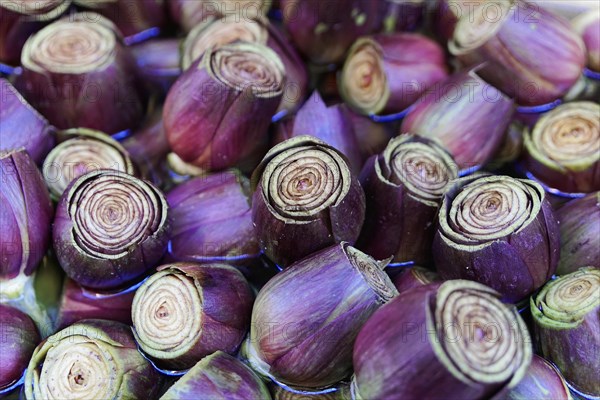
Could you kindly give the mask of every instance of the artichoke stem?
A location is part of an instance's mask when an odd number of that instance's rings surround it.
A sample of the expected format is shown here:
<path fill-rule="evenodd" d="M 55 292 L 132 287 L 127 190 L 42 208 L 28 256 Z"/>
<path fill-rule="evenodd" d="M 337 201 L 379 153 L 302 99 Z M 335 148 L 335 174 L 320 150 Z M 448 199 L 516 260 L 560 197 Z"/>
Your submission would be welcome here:
<path fill-rule="evenodd" d="M 29 315 L 35 323 L 42 337 L 45 338 L 53 333 L 53 324 L 46 309 L 38 300 L 34 285 L 36 273 L 32 275 L 28 276 L 21 274 L 15 278 L 9 281 L 0 283 L 0 303 L 8 305 L 17 309 Z"/>

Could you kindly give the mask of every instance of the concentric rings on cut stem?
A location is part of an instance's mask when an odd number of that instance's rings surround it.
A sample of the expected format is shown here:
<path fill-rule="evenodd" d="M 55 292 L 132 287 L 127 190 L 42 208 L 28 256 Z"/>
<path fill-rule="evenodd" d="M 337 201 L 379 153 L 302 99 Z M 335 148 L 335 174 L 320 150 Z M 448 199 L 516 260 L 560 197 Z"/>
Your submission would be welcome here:
<path fill-rule="evenodd" d="M 27 69 L 40 72 L 49 71 L 47 72 L 78 74 L 97 70 L 112 62 L 116 54 L 117 39 L 114 30 L 103 21 L 92 22 L 84 20 L 74 20 L 65 19 L 47 26 L 29 38 L 25 44 L 22 56 L 22 65 Z"/>
<path fill-rule="evenodd" d="M 531 134 L 525 134 L 525 144 L 529 152 L 537 159 L 545 163 L 577 171 L 588 167 L 595 162 L 600 162 L 600 112 L 600 105 L 590 102 L 575 102 L 562 105 L 542 117 L 535 126 Z"/>
<path fill-rule="evenodd" d="M 351 246 L 344 246 L 346 254 L 352 266 L 357 269 L 379 298 L 382 304 L 387 302 L 398 295 L 398 292 L 388 277 L 383 270 L 387 262 L 381 262 L 381 265 L 371 257 Z"/>
<path fill-rule="evenodd" d="M 435 144 L 416 141 L 409 141 L 400 138 L 392 140 L 384 153 L 384 157 L 389 166 L 390 172 L 389 181 L 395 184 L 403 185 L 412 193 L 417 195 L 420 199 L 437 203 L 444 193 L 450 180 L 458 178 L 458 167 L 449 154 Z"/>
<path fill-rule="evenodd" d="M 114 364 L 113 355 L 85 336 L 73 335 L 67 340 L 63 340 L 49 350 L 44 361 L 39 379 L 39 389 L 42 399 L 74 399 L 111 398 L 115 397 L 119 384 L 119 377 Z"/>
<path fill-rule="evenodd" d="M 596 398 L 600 396 L 600 384 L 597 378 L 600 367 L 598 329 L 600 313 L 600 269 L 593 267 L 582 267 L 576 271 L 559 277 L 547 283 L 537 295 L 531 297 L 530 308 L 541 353 L 548 360 L 556 365 L 569 384 L 570 388 L 585 398 Z"/>
<path fill-rule="evenodd" d="M 269 162 L 262 181 L 263 190 L 272 208 L 281 216 L 286 218 L 299 219 L 312 216 L 335 204 L 348 193 L 350 185 L 350 172 L 343 158 L 336 152 L 324 147 L 307 145 L 295 148 L 282 152 Z"/>
<path fill-rule="evenodd" d="M 377 43 L 370 39 L 359 39 L 351 49 L 343 68 L 341 75 L 341 83 L 340 85 L 341 93 L 347 103 L 354 108 L 364 114 L 378 113 L 384 108 L 390 95 L 387 81 L 387 77 L 383 65 L 383 56 L 382 51 Z"/>
<path fill-rule="evenodd" d="M 125 149 L 112 139 L 108 137 L 88 136 L 87 135 L 67 140 L 55 146 L 45 159 L 43 168 L 44 177 L 52 195 L 56 198 L 60 197 L 70 182 L 90 171 L 104 169 L 109 169 L 130 174 L 134 173 L 133 165 Z"/>
<path fill-rule="evenodd" d="M 241 43 L 228 45 L 218 48 L 210 54 L 210 70 L 219 81 L 229 87 L 239 91 L 250 89 L 255 96 L 266 98 L 275 97 L 281 95 L 284 84 L 284 66 L 275 52 L 267 47 L 254 44 Z"/>
<path fill-rule="evenodd" d="M 246 19 L 232 18 L 228 18 L 216 19 L 212 18 L 203 23 L 199 24 L 193 29 L 188 34 L 183 45 L 182 65 L 183 69 L 189 68 L 193 62 L 202 56 L 206 51 L 239 41 L 243 42 L 265 44 L 267 39 L 268 34 L 265 28 L 255 21 Z"/>
<path fill-rule="evenodd" d="M 588 313 L 592 310 L 600 306 L 600 270 L 592 268 L 583 268 L 575 272 L 561 277 L 547 284 L 536 298 L 536 305 L 544 317 L 556 322 L 565 324 L 578 323 Z"/>
<path fill-rule="evenodd" d="M 541 201 L 539 193 L 534 187 L 519 180 L 504 176 L 492 176 L 479 179 L 463 187 L 453 200 L 446 221 L 440 221 L 443 225 L 447 225 L 448 230 L 443 232 L 460 241 L 475 241 L 479 242 L 499 239 L 517 231 L 522 227 L 528 225 L 529 221 L 538 214 L 532 212 L 534 208 L 538 208 Z"/>
<path fill-rule="evenodd" d="M 154 357 L 161 358 L 168 358 L 186 351 L 196 343 L 201 333 L 202 319 L 202 301 L 192 278 L 188 277 L 184 274 L 170 270 L 165 270 L 155 274 L 139 288 L 132 305 L 132 319 L 134 327 L 134 334 L 142 350 Z"/>
<path fill-rule="evenodd" d="M 454 35 L 449 44 L 450 52 L 455 55 L 464 54 L 479 47 L 487 42 L 497 31 L 501 29 L 503 22 L 508 16 L 510 10 L 513 5 L 513 0 L 498 0 L 491 3 L 485 3 L 478 5 L 470 12 L 466 12 L 459 20 L 454 31 Z"/>
<path fill-rule="evenodd" d="M 434 321 L 438 338 L 437 342 L 451 366 L 465 379 L 472 382 L 491 384 L 505 382 L 516 376 L 520 378 L 528 365 L 532 355 L 525 325 L 518 315 L 515 309 L 504 304 L 498 298 L 498 293 L 480 284 L 466 281 L 449 281 L 440 287 L 436 299 Z"/>
<path fill-rule="evenodd" d="M 84 180 L 70 195 L 69 213 L 73 221 L 74 238 L 79 247 L 88 254 L 102 258 L 118 258 L 124 256 L 132 247 L 141 243 L 156 232 L 167 217 L 162 213 L 162 206 L 167 202 L 156 190 L 145 182 L 128 175 L 114 171 L 96 171 L 79 178 Z"/>

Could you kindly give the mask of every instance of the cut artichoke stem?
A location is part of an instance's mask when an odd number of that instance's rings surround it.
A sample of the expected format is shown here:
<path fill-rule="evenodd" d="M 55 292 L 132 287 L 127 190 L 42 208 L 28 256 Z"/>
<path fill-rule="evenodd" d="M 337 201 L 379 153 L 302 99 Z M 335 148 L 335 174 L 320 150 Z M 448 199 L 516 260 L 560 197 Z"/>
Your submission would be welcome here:
<path fill-rule="evenodd" d="M 510 8 L 514 6 L 514 0 L 496 0 L 493 4 L 495 7 L 495 11 L 499 17 L 491 19 L 487 16 L 486 9 L 494 8 L 488 3 L 478 4 L 475 8 L 472 13 L 466 13 L 460 18 L 456 26 L 452 40 L 449 43 L 449 48 L 452 54 L 456 55 L 468 53 L 470 51 L 477 48 L 489 40 L 501 27 L 504 20 L 508 17 Z"/>
<path fill-rule="evenodd" d="M 286 80 L 285 68 L 283 62 L 275 51 L 261 44 L 242 42 L 238 42 L 207 50 L 201 59 L 179 77 L 166 97 L 163 113 L 164 128 L 171 148 L 181 159 L 204 169 L 213 171 L 242 166 L 257 157 L 268 137 L 267 132 L 272 117 L 281 103 Z"/>
<path fill-rule="evenodd" d="M 25 44 L 22 54 L 22 64 L 24 68 L 41 73 L 81 74 L 99 70 L 113 62 L 116 54 L 117 41 L 113 24 L 105 20 L 100 20 L 93 24 L 81 17 L 76 21 L 56 22 L 35 34 Z"/>
<path fill-rule="evenodd" d="M 362 328 L 354 344 L 352 390 L 355 399 L 442 398 L 450 393 L 455 398 L 467 398 L 478 399 L 491 398 L 518 383 L 526 372 L 532 357 L 532 350 L 527 329 L 514 307 L 501 302 L 499 293 L 482 284 L 464 280 L 449 280 L 418 287 L 405 291 L 375 312 Z M 444 385 L 431 385 L 431 375 Z"/>
<path fill-rule="evenodd" d="M 598 173 L 600 169 L 600 121 L 598 117 L 600 113 L 600 105 L 592 102 L 583 101 L 563 104 L 543 116 L 536 124 L 531 132 L 526 132 L 524 136 L 525 153 L 524 164 L 527 172 L 550 188 L 566 193 L 587 193 L 600 189 L 600 179 Z"/>
<path fill-rule="evenodd" d="M 118 383 L 114 382 L 118 379 L 117 374 L 110 366 L 113 356 L 106 350 L 94 343 L 84 336 L 74 336 L 68 341 L 62 341 L 48 351 L 45 357 L 44 366 L 39 378 L 40 397 L 45 399 L 60 398 L 78 399 L 101 398 L 114 398 L 117 394 Z"/>
<path fill-rule="evenodd" d="M 138 351 L 128 326 L 119 322 L 97 319 L 87 319 L 76 323 L 50 337 L 36 348 L 31 358 L 25 377 L 24 390 L 26 399 L 77 399 L 150 398 L 157 398 L 161 385 L 161 377 Z"/>
<path fill-rule="evenodd" d="M 532 351 L 524 322 L 518 315 L 515 309 L 507 306 L 499 301 L 497 292 L 477 283 L 466 281 L 449 281 L 441 286 L 436 297 L 435 311 L 431 314 L 429 322 L 437 328 L 430 333 L 436 352 L 441 360 L 454 375 L 463 382 L 473 382 L 489 384 L 509 382 L 508 387 L 512 387 L 518 383 L 524 375 L 531 361 Z M 448 326 L 457 326 L 463 329 L 463 334 L 468 340 L 452 340 L 448 331 Z M 437 334 L 437 339 L 432 338 Z"/>
<path fill-rule="evenodd" d="M 81 128 L 59 132 L 58 135 L 70 138 L 55 146 L 45 159 L 43 167 L 44 177 L 52 196 L 56 199 L 60 197 L 70 182 L 88 172 L 101 169 L 109 169 L 133 175 L 135 171 L 133 164 L 126 150 L 116 141 L 102 132 Z"/>
<path fill-rule="evenodd" d="M 260 98 L 268 98 L 280 96 L 283 90 L 284 74 L 285 68 L 281 60 L 274 51 L 266 47 L 260 48 L 253 44 L 237 43 L 212 50 L 206 66 L 201 62 L 198 68 L 207 67 L 209 72 L 219 81 L 232 89 L 240 91 L 251 90 L 252 94 Z"/>
<path fill-rule="evenodd" d="M 600 306 L 600 270 L 592 268 L 584 268 L 576 272 L 560 277 L 546 285 L 532 301 L 536 305 L 531 308 L 537 316 L 536 322 L 547 328 L 562 329 L 575 328 L 582 323 L 584 317 L 593 310 Z"/>
<path fill-rule="evenodd" d="M 449 181 L 458 177 L 458 167 L 450 155 L 434 142 L 420 141 L 419 139 L 411 141 L 401 136 L 391 140 L 383 154 L 383 159 L 385 163 L 385 170 L 390 170 L 387 179 L 390 183 L 397 185 L 403 184 L 410 193 L 427 204 L 436 207 L 446 190 Z"/>
<path fill-rule="evenodd" d="M 183 70 L 187 69 L 209 49 L 214 48 L 239 41 L 254 43 L 266 44 L 268 34 L 265 28 L 259 23 L 255 21 L 247 19 L 240 19 L 232 16 L 220 19 L 209 18 L 205 21 L 195 26 L 188 34 L 182 46 L 182 59 L 181 63 Z"/>
<path fill-rule="evenodd" d="M 378 262 L 364 253 L 351 246 L 346 246 L 345 248 L 346 254 L 352 265 L 355 268 L 359 271 L 367 283 L 378 296 L 382 304 L 387 302 L 398 295 L 398 292 L 386 274 L 383 270 L 387 265 L 391 259 L 386 261 Z"/>
<path fill-rule="evenodd" d="M 542 186 L 534 181 L 499 175 L 495 176 L 483 174 L 461 178 L 453 181 L 445 195 L 439 213 L 438 226 L 432 247 L 437 270 L 443 279 L 470 279 L 487 285 L 502 293 L 504 300 L 516 303 L 527 297 L 542 286 L 552 277 L 558 264 L 560 248 L 560 234 L 557 222 Z"/>
<path fill-rule="evenodd" d="M 370 116 L 374 121 L 387 122 L 400 119 L 428 88 L 447 77 L 447 70 L 444 52 L 441 46 L 432 40 L 420 34 L 414 33 L 399 32 L 391 34 L 378 34 L 358 39 L 349 51 L 348 56 L 338 80 L 339 93 L 344 101 L 359 113 Z"/>
<path fill-rule="evenodd" d="M 139 290 L 140 294 L 135 296 L 132 306 L 132 316 L 134 328 L 134 336 L 144 352 L 150 356 L 160 359 L 175 357 L 189 351 L 196 341 L 202 330 L 202 301 L 192 279 L 181 273 L 175 273 L 170 270 L 163 270 L 151 276 Z"/>
<path fill-rule="evenodd" d="M 120 289 L 141 279 L 148 270 L 159 262 L 167 247 L 170 224 L 168 216 L 168 204 L 162 192 L 149 183 L 122 172 L 111 170 L 96 170 L 81 176 L 72 182 L 63 195 L 58 205 L 53 230 L 53 240 L 58 260 L 69 277 L 83 286 L 99 290 L 109 290 Z"/>
<path fill-rule="evenodd" d="M 502 176 L 491 176 L 480 178 L 465 186 L 452 201 L 452 207 L 447 211 L 441 210 L 440 223 L 444 228 L 444 234 L 454 241 L 455 248 L 473 248 L 488 245 L 490 241 L 501 238 L 518 231 L 535 219 L 540 208 L 543 197 L 543 190 L 536 182 L 525 180 L 519 180 Z M 481 244 L 481 240 L 486 242 Z"/>
<path fill-rule="evenodd" d="M 248 282 L 238 270 L 225 264 L 212 264 L 176 263 L 161 266 L 136 292 L 132 306 L 133 333 L 140 348 L 161 368 L 180 370 L 191 368 L 202 358 L 219 350 L 231 354 L 235 354 L 245 336 L 249 325 L 253 296 Z"/>
<path fill-rule="evenodd" d="M 504 0 L 489 2 L 479 2 L 472 12 L 466 12 L 460 16 L 448 48 L 451 54 L 456 56 L 462 65 L 471 66 L 480 65 L 482 78 L 515 100 L 520 106 L 533 107 L 546 105 L 562 98 L 580 77 L 585 64 L 585 48 L 581 38 L 564 19 L 538 6 L 533 13 L 530 2 L 522 0 Z M 547 44 L 551 40 L 554 47 L 560 48 L 562 52 L 554 52 Z M 553 67 L 551 72 L 546 68 L 550 63 Z M 535 22 L 530 18 L 530 14 L 535 15 Z"/>
<path fill-rule="evenodd" d="M 257 236 L 264 253 L 274 262 L 281 266 L 285 267 L 298 260 L 328 246 L 345 241 L 355 243 L 364 220 L 364 193 L 357 180 L 353 175 L 344 156 L 336 149 L 323 141 L 307 135 L 293 137 L 274 146 L 266 155 L 253 173 L 251 184 L 254 191 L 252 203 L 252 217 Z"/>
<path fill-rule="evenodd" d="M 337 152 L 312 146 L 296 148 L 287 152 L 283 152 L 274 158 L 265 169 L 265 176 L 269 179 L 263 179 L 262 190 L 271 200 L 272 207 L 283 219 L 306 218 L 316 214 L 336 203 L 347 195 L 350 185 L 350 171 L 345 162 Z"/>
<path fill-rule="evenodd" d="M 76 191 L 68 192 L 71 199 L 69 212 L 74 221 L 74 234 L 77 245 L 80 249 L 93 256 L 107 258 L 116 258 L 122 256 L 129 251 L 130 246 L 137 244 L 156 231 L 162 219 L 166 219 L 166 215 L 161 215 L 160 210 L 161 200 L 157 192 L 153 190 L 142 181 L 134 181 L 131 177 L 115 172 L 98 171 L 98 174 L 87 174 L 82 177 L 83 184 Z M 123 192 L 128 195 L 123 197 Z"/>
<path fill-rule="evenodd" d="M 377 114 L 383 110 L 387 103 L 390 95 L 387 79 L 382 60 L 383 56 L 380 46 L 374 41 L 368 38 L 358 39 L 351 49 L 341 74 L 341 80 L 340 89 L 351 106 L 363 114 Z"/>
<path fill-rule="evenodd" d="M 542 117 L 531 133 L 525 134 L 525 145 L 535 158 L 546 165 L 559 169 L 566 168 L 575 171 L 587 168 L 591 163 L 600 162 L 600 122 L 598 118 L 600 111 L 600 106 L 591 102 L 575 102 L 562 105 Z"/>
<path fill-rule="evenodd" d="M 298 108 L 303 102 L 308 86 L 308 75 L 306 66 L 285 35 L 280 31 L 279 27 L 271 24 L 268 19 L 254 20 L 233 15 L 220 17 L 214 16 L 204 18 L 190 31 L 182 45 L 181 65 L 183 70 L 187 69 L 206 52 L 238 42 L 243 42 L 267 46 L 279 56 L 285 67 L 285 77 L 286 83 L 283 89 L 283 94 L 278 112 L 273 118 L 277 119 Z"/>
<path fill-rule="evenodd" d="M 458 177 L 458 167 L 448 152 L 434 141 L 415 135 L 403 134 L 391 139 L 382 153 L 367 160 L 360 175 L 360 179 L 367 201 L 367 214 L 357 247 L 376 258 L 383 258 L 393 255 L 394 264 L 415 264 L 428 265 L 432 263 L 432 255 L 431 248 L 435 232 L 434 223 L 442 197 L 450 181 Z"/>
<path fill-rule="evenodd" d="M 50 24 L 29 37 L 23 48 L 21 56 L 21 74 L 15 76 L 15 85 L 38 111 L 47 118 L 52 125 L 60 129 L 83 127 L 94 129 L 110 134 L 115 134 L 133 129 L 139 124 L 143 117 L 147 102 L 144 85 L 138 73 L 134 58 L 123 42 L 120 32 L 112 22 L 98 14 L 87 12 L 71 14 Z"/>
<path fill-rule="evenodd" d="M 351 173 L 345 161 L 338 151 L 331 148 L 322 141 L 306 136 L 298 136 L 281 143 L 271 149 L 253 176 L 253 187 L 262 173 L 261 185 L 264 195 L 271 201 L 271 206 L 278 216 L 287 222 L 294 223 L 294 217 L 309 217 L 317 214 L 331 205 L 337 205 L 348 193 L 350 187 Z"/>
<path fill-rule="evenodd" d="M 598 372 L 600 368 L 598 328 L 600 313 L 600 269 L 592 267 L 583 267 L 575 272 L 561 276 L 545 285 L 537 295 L 531 297 L 530 308 L 540 349 L 544 357 L 555 364 L 563 375 L 570 387 L 579 393 L 585 394 L 584 398 L 600 398 L 600 383 L 598 379 Z"/>

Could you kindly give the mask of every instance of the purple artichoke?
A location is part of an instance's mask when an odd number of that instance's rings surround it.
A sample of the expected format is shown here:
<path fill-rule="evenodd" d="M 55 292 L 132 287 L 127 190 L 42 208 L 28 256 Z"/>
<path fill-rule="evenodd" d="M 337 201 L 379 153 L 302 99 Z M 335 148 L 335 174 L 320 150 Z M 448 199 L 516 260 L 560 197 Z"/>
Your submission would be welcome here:
<path fill-rule="evenodd" d="M 2 292 L 9 289 L 8 282 L 12 280 L 19 281 L 28 276 L 32 275 L 48 249 L 53 211 L 52 203 L 41 174 L 33 161 L 24 149 L 6 153 L 0 152 L 1 180 L 0 190 L 1 234 L 0 283 L 4 286 Z"/>
<path fill-rule="evenodd" d="M 560 253 L 560 237 L 558 225 L 542 187 L 533 181 L 516 179 L 506 176 L 471 176 L 454 181 L 444 196 L 439 214 L 438 227 L 433 246 L 435 266 L 443 279 L 469 279 L 485 284 L 501 293 L 506 300 L 516 302 L 528 296 L 547 282 L 556 270 Z"/>
<path fill-rule="evenodd" d="M 247 366 L 240 361 L 225 353 L 218 351 L 201 360 L 173 385 L 161 398 L 162 400 L 199 399 L 253 399 L 270 400 L 270 395 L 264 382 Z"/>
<path fill-rule="evenodd" d="M 168 217 L 168 204 L 162 193 L 151 184 L 124 173 L 111 170 L 96 170 L 83 175 L 72 182 L 67 188 L 59 201 L 53 226 L 53 245 L 59 262 L 69 277 L 83 286 L 103 290 L 120 288 L 142 278 L 147 272 L 158 263 L 166 250 L 169 238 L 170 228 Z"/>
<path fill-rule="evenodd" d="M 514 387 L 525 374 L 532 357 L 530 338 L 525 325 L 514 307 L 504 304 L 499 300 L 500 294 L 482 284 L 461 280 L 451 280 L 443 283 L 436 283 L 408 290 L 377 310 L 362 328 L 355 342 L 353 355 L 354 375 L 352 383 L 353 399 L 361 400 L 380 399 L 392 400 L 409 399 L 488 399 L 500 391 Z"/>
<path fill-rule="evenodd" d="M 420 34 L 403 33 L 381 34 L 358 39 L 349 51 L 339 82 L 339 90 L 342 97 L 352 108 L 363 114 L 387 114 L 401 112 L 411 105 L 432 86 L 447 77 L 444 51 L 437 43 Z"/>
<path fill-rule="evenodd" d="M 398 294 L 384 269 L 386 262 L 378 262 L 344 242 L 320 251 L 294 264 L 270 280 L 260 291 L 253 309 L 250 336 L 243 350 L 253 368 L 262 374 L 287 384 L 311 388 L 318 388 L 333 384 L 347 377 L 351 369 L 352 347 L 357 333 L 366 320 L 382 305 Z"/>
<path fill-rule="evenodd" d="M 214 261 L 233 262 L 258 257 L 260 251 L 252 223 L 248 180 L 238 173 L 228 171 L 192 179 L 177 186 L 167 195 L 172 223 L 172 230 L 169 255 L 172 259 L 182 261 Z"/>
<path fill-rule="evenodd" d="M 239 271 L 225 264 L 207 264 L 177 263 L 162 265 L 136 292 L 132 306 L 133 331 L 137 342 L 142 350 L 161 367 L 173 370 L 184 370 L 192 367 L 204 357 L 220 350 L 230 354 L 236 353 L 249 328 L 253 299 L 253 294 L 247 281 Z"/>
<path fill-rule="evenodd" d="M 536 338 L 541 348 L 541 352 L 544 357 L 555 364 L 572 387 L 586 397 L 594 398 L 600 396 L 600 382 L 597 375 L 600 370 L 600 298 L 598 294 L 600 290 L 600 268 L 587 267 L 560 277 L 546 284 L 539 293 L 531 297 L 530 307 L 533 318 Z"/>
<path fill-rule="evenodd" d="M 264 253 L 273 261 L 281 266 L 286 266 L 299 259 L 324 248 L 343 241 L 354 243 L 358 237 L 364 220 L 365 201 L 363 191 L 357 179 L 352 175 L 345 158 L 338 150 L 322 141 L 310 136 L 297 136 L 273 147 L 254 172 L 252 182 L 254 192 L 252 204 L 252 218 L 256 228 L 256 233 Z"/>
<path fill-rule="evenodd" d="M 514 112 L 513 101 L 498 90 L 481 79 L 478 70 L 470 70 L 455 74 L 426 92 L 417 102 L 402 122 L 399 133 L 411 133 L 437 141 L 450 152 L 462 171 L 467 171 L 480 168 L 491 159 L 501 146 Z"/>
<path fill-rule="evenodd" d="M 0 343 L 2 347 L 2 361 L 0 364 L 0 391 L 1 391 L 18 382 L 21 378 L 28 364 L 32 354 L 35 348 L 41 340 L 39 333 L 32 319 L 26 314 L 14 308 L 0 304 L 0 332 L 2 332 Z"/>
<path fill-rule="evenodd" d="M 28 366 L 24 385 L 26 398 L 34 400 L 51 399 L 90 399 L 137 398 L 152 399 L 158 397 L 161 386 L 161 376 L 138 350 L 129 326 L 118 322 L 98 319 L 88 319 L 79 322 L 51 336 L 42 342 L 35 350 Z"/>
<path fill-rule="evenodd" d="M 19 150 L 22 146 L 37 164 L 41 164 L 44 158 L 54 145 L 54 130 L 49 124 L 47 120 L 32 107 L 27 102 L 23 97 L 7 80 L 0 78 L 0 151 Z"/>

